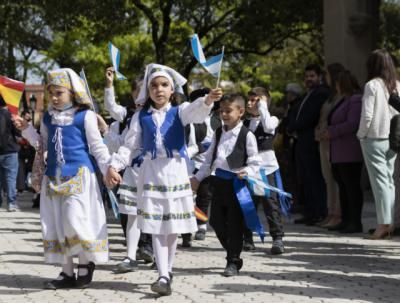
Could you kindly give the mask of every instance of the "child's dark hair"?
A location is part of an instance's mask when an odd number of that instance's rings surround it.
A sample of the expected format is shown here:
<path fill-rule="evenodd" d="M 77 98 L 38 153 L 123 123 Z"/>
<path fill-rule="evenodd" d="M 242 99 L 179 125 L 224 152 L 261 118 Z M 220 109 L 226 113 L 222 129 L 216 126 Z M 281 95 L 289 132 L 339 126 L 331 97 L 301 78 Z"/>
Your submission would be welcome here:
<path fill-rule="evenodd" d="M 236 104 L 241 108 L 245 108 L 245 104 L 246 104 L 245 98 L 242 94 L 236 93 L 229 93 L 231 94 L 226 94 L 221 98 L 220 103 L 227 103 L 231 104 L 235 103 Z"/>
<path fill-rule="evenodd" d="M 269 99 L 271 97 L 268 89 L 263 87 L 254 87 L 253 89 L 252 87 L 248 93 L 248 96 L 259 96 L 257 97 L 265 96 Z"/>

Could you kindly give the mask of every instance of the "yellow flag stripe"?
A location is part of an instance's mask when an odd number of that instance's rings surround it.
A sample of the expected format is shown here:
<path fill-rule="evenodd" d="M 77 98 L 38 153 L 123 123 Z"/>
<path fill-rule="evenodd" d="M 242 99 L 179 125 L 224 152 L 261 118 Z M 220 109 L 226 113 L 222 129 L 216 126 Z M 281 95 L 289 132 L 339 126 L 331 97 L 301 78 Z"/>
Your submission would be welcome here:
<path fill-rule="evenodd" d="M 19 108 L 19 105 L 21 97 L 23 92 L 13 89 L 6 87 L 0 84 L 0 92 L 4 99 L 6 103 L 12 106 Z"/>

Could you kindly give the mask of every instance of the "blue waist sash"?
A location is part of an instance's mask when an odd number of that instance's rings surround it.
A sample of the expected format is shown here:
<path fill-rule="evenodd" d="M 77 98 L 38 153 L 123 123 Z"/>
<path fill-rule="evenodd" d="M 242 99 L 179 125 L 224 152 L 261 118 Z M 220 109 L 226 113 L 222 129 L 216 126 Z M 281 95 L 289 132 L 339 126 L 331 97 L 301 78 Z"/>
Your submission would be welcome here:
<path fill-rule="evenodd" d="M 216 176 L 222 179 L 229 180 L 233 180 L 233 184 L 235 193 L 238 200 L 247 226 L 251 231 L 256 232 L 259 236 L 263 243 L 265 235 L 264 229 L 258 217 L 257 212 L 249 191 L 244 180 L 239 179 L 235 173 L 217 168 L 215 172 Z"/>
<path fill-rule="evenodd" d="M 282 214 L 286 216 L 286 217 L 290 217 L 290 212 L 292 196 L 290 193 L 284 191 L 283 185 L 279 169 L 273 173 L 276 185 L 275 187 L 269 184 L 267 176 L 265 169 L 260 169 L 259 174 L 261 175 L 257 178 L 255 178 L 246 176 L 245 178 L 248 184 L 249 188 L 253 195 L 258 196 L 263 196 L 267 198 L 271 196 L 271 192 L 277 193 L 278 197 Z"/>

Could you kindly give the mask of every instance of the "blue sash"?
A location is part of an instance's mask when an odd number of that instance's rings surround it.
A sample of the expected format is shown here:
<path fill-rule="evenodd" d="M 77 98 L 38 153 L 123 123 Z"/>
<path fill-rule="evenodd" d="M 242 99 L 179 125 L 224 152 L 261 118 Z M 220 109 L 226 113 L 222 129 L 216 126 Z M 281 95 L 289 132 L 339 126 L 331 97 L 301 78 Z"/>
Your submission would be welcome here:
<path fill-rule="evenodd" d="M 233 180 L 233 184 L 235 193 L 240 205 L 247 227 L 251 230 L 259 235 L 262 242 L 264 242 L 265 233 L 262 225 L 258 217 L 256 209 L 250 193 L 246 185 L 245 180 L 239 179 L 235 173 L 217 168 L 215 172 L 216 176 L 222 179 L 229 180 Z"/>
<path fill-rule="evenodd" d="M 280 204 L 281 213 L 287 217 L 290 217 L 290 212 L 292 196 L 291 194 L 284 191 L 281 177 L 279 169 L 274 172 L 274 176 L 276 187 L 270 185 L 266 174 L 264 169 L 260 169 L 260 178 L 254 178 L 246 176 L 245 178 L 249 186 L 249 188 L 253 195 L 258 196 L 263 196 L 267 198 L 270 197 L 271 192 L 277 193 Z"/>

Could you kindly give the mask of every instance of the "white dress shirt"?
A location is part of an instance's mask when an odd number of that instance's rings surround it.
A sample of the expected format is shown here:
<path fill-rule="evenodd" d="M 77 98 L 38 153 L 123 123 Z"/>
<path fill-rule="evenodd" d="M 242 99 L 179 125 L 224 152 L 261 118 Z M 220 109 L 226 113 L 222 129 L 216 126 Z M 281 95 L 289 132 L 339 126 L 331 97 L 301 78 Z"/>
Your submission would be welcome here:
<path fill-rule="evenodd" d="M 110 114 L 113 119 L 119 122 L 123 122 L 123 121 L 127 114 L 127 110 L 124 106 L 117 104 L 115 100 L 115 95 L 114 88 L 113 86 L 109 88 L 105 88 L 104 93 L 104 102 L 105 108 Z"/>
<path fill-rule="evenodd" d="M 248 132 L 246 138 L 247 159 L 246 166 L 238 169 L 231 170 L 226 159 L 232 152 L 238 138 L 243 123 L 241 122 L 230 130 L 226 131 L 223 126 L 221 137 L 218 145 L 216 159 L 211 166 L 212 157 L 216 142 L 215 133 L 210 146 L 205 155 L 205 160 L 203 164 L 195 175 L 195 178 L 199 181 L 201 181 L 209 175 L 214 175 L 217 168 L 223 169 L 237 173 L 242 170 L 246 171 L 248 175 L 255 175 L 259 168 L 261 160 L 258 154 L 257 144 L 256 139 L 253 133 Z"/>
<path fill-rule="evenodd" d="M 261 121 L 263 129 L 266 133 L 273 135 L 275 134 L 275 130 L 279 124 L 279 119 L 275 116 L 271 116 L 267 106 L 266 102 L 258 102 L 258 109 L 260 116 L 256 117 L 251 117 L 248 129 L 254 133 L 258 126 Z M 266 174 L 268 175 L 279 169 L 279 166 L 274 150 L 268 150 L 266 151 L 260 151 L 259 154 L 261 161 L 261 167 L 265 169 Z"/>

